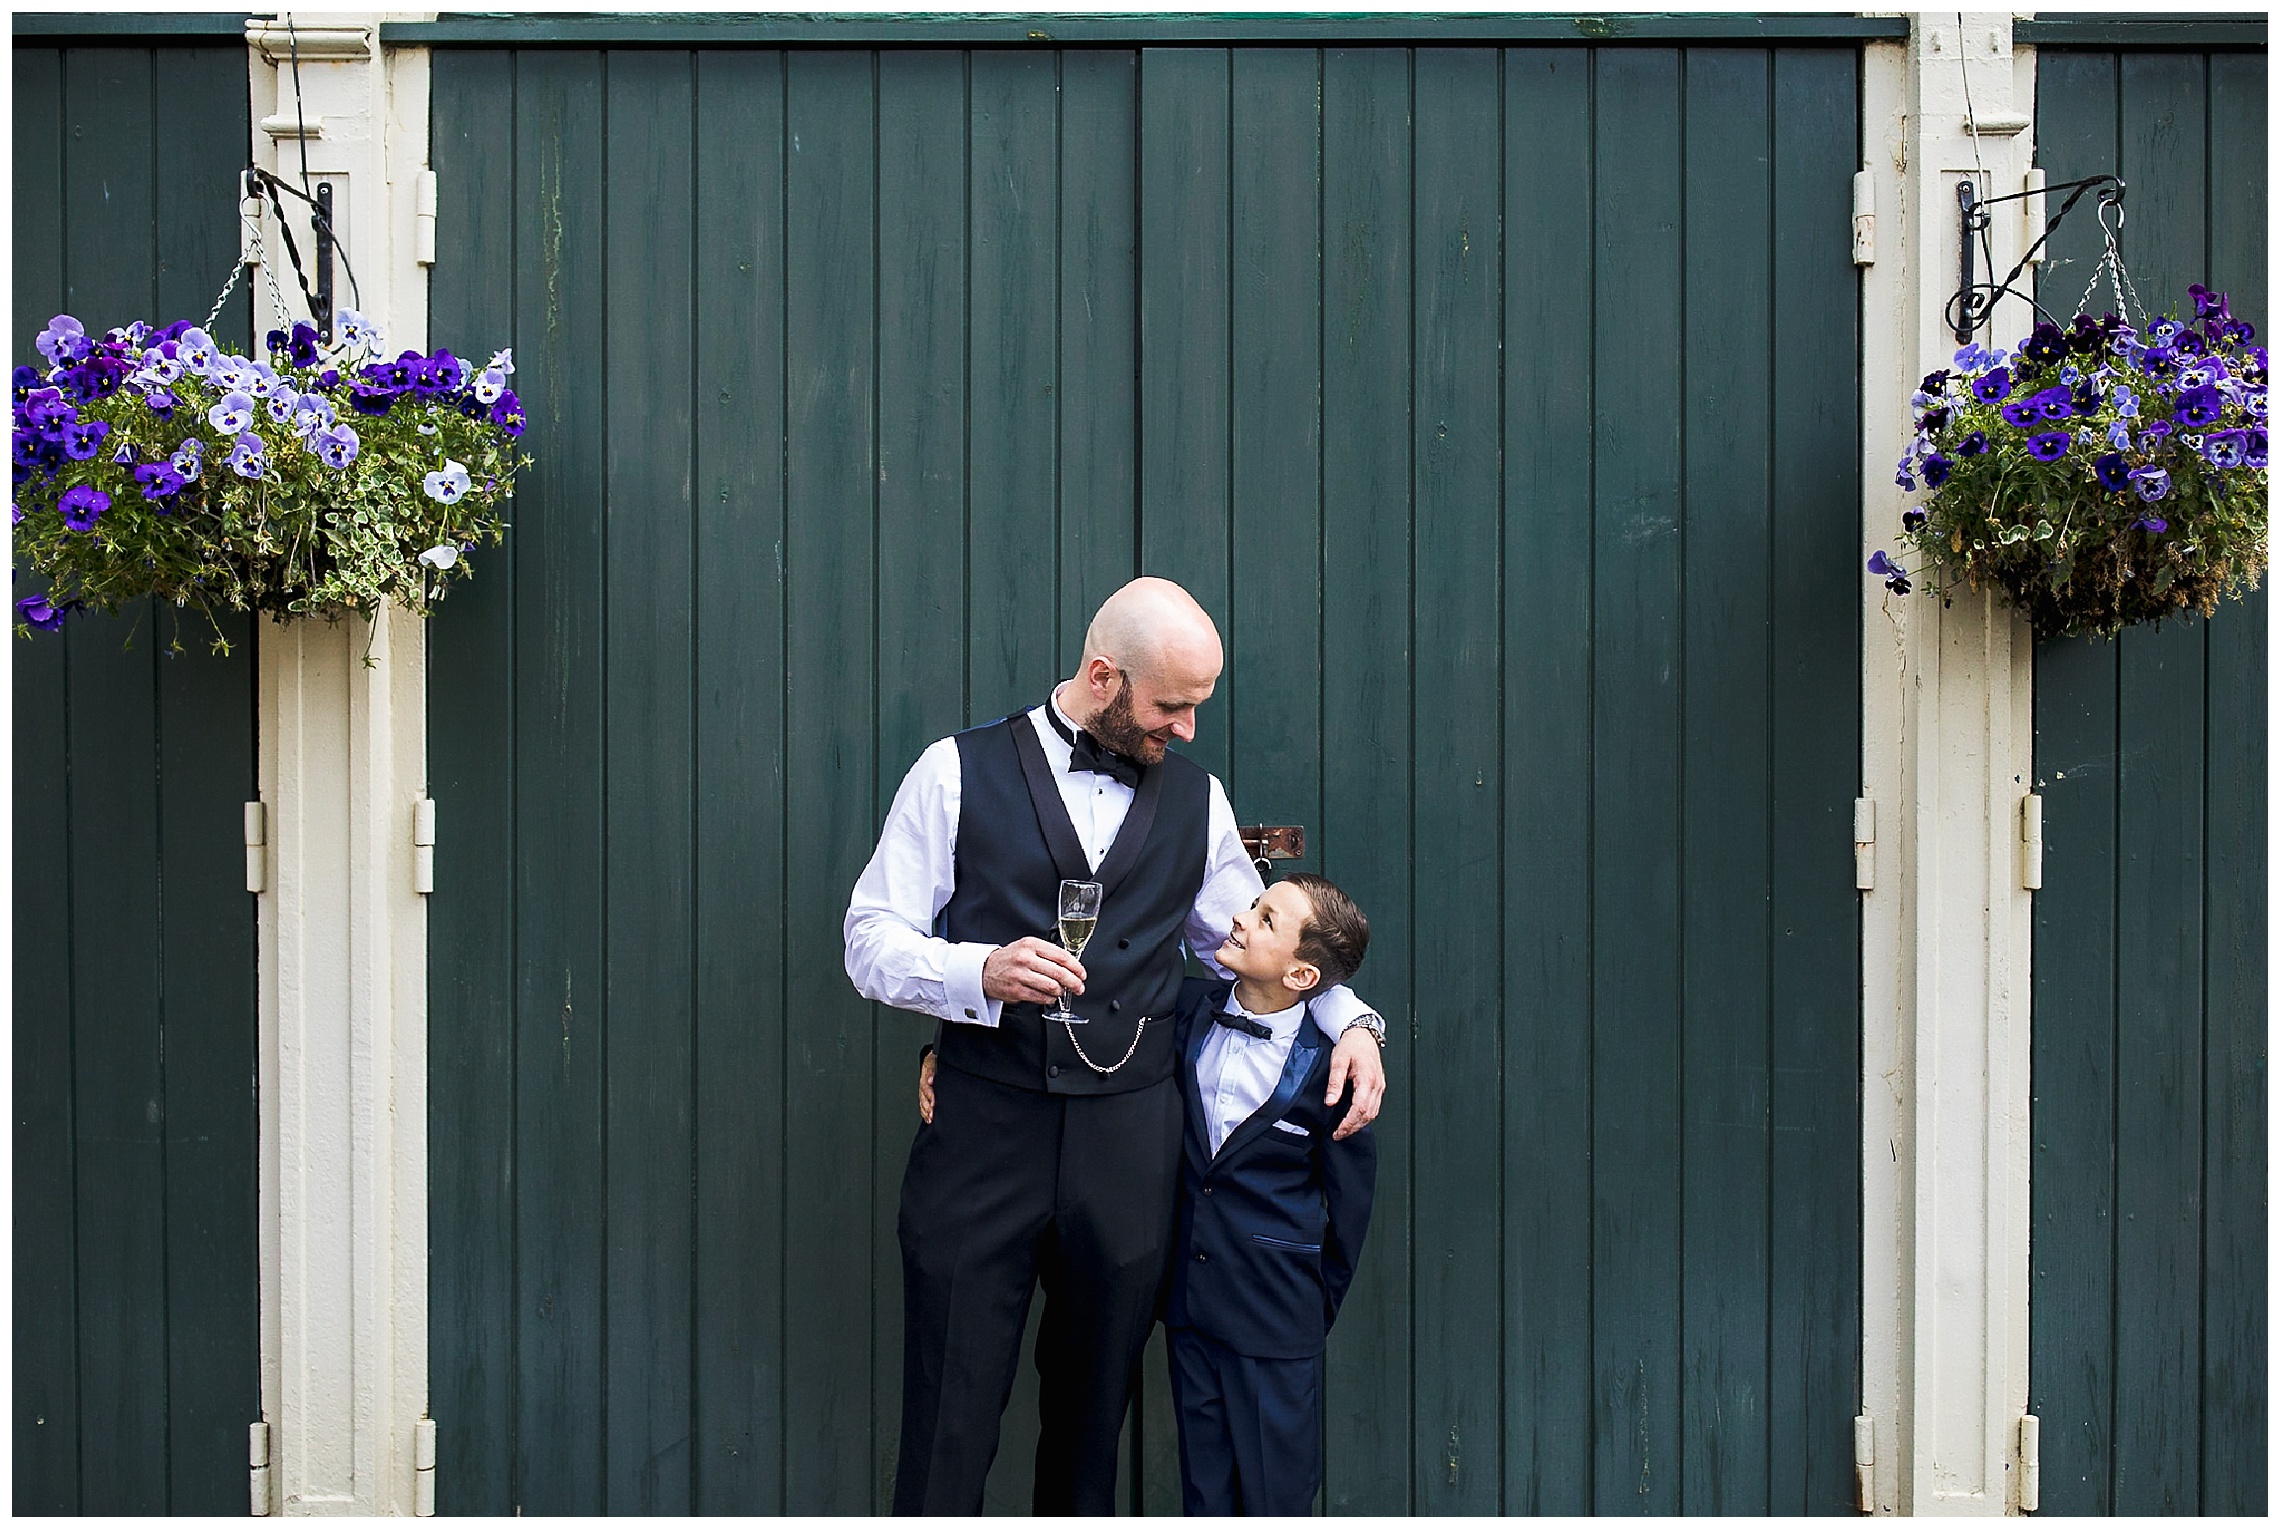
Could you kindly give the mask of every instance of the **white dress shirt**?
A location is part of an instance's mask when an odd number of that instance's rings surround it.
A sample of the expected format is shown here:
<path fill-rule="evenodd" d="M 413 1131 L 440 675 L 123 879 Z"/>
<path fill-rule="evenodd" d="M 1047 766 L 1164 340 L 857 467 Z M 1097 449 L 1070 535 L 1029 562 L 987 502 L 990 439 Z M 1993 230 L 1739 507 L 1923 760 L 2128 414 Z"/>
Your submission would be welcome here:
<path fill-rule="evenodd" d="M 1227 1014 L 1244 1015 L 1268 1027 L 1271 1033 L 1263 1038 L 1215 1023 L 1200 1049 L 1196 1065 L 1197 1096 L 1203 1105 L 1212 1156 L 1216 1156 L 1231 1132 L 1265 1104 L 1278 1084 L 1306 1007 L 1302 1002 L 1270 1014 L 1253 1014 L 1242 1005 L 1231 988 L 1222 1007 Z"/>
<path fill-rule="evenodd" d="M 955 738 L 944 738 L 929 746 L 909 770 L 895 795 L 873 855 L 855 885 L 843 926 L 845 969 L 856 990 L 868 999 L 954 1022 L 996 1027 L 1003 1005 L 983 993 L 981 968 L 995 945 L 951 941 L 933 935 L 936 918 L 956 890 L 955 853 L 961 795 L 961 765 Z M 1210 959 L 1232 928 L 1233 915 L 1258 898 L 1264 886 L 1244 844 L 1222 784 L 1210 776 L 1205 876 L 1183 930 L 1186 943 L 1213 971 L 1229 976 Z M 1134 790 L 1099 772 L 1070 772 L 1072 749 L 1038 706 L 1027 713 L 1090 866 L 1097 869 L 1122 827 Z M 1325 991 L 1311 1004 L 1318 1025 L 1333 1041 L 1355 1019 L 1373 1011 L 1342 985 Z M 1051 698 L 1047 703 L 1074 734 L 1076 728 Z"/>

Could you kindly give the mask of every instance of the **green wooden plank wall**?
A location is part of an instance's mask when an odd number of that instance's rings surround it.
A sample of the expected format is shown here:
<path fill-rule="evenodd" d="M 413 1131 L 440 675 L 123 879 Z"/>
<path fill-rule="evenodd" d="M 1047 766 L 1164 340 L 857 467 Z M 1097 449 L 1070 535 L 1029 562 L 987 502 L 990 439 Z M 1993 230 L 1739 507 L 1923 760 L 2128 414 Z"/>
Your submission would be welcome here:
<path fill-rule="evenodd" d="M 14 1508 L 20 1513 L 245 1512 L 245 1425 L 259 1418 L 255 902 L 243 889 L 242 803 L 255 796 L 255 667 L 251 624 L 225 620 L 231 655 L 213 656 L 204 625 L 150 608 L 14 643 Z M 243 47 L 16 47 L 13 66 L 13 362 L 37 362 L 30 341 L 50 316 L 68 310 L 96 331 L 134 319 L 203 318 L 238 251 L 233 177 L 250 150 Z M 248 303 L 238 294 L 217 328 L 248 344 Z"/>
<path fill-rule="evenodd" d="M 2267 1501 L 2268 595 L 2260 592 L 2214 616 L 2124 633 L 2118 640 L 2038 642 L 2035 660 L 2036 781 L 2045 798 L 2045 883 L 2035 902 L 2032 1408 L 2042 1419 L 2043 1510 L 2078 1513 L 2263 1514 Z M 2237 315 L 2267 325 L 2267 67 L 2264 52 L 2052 50 L 2038 55 L 2038 153 L 2051 181 L 2116 172 L 2129 182 L 2123 254 L 2147 302 L 2191 308 L 2184 289 L 2196 281 L 2230 291 Z M 2063 227 L 2041 281 L 2045 305 L 2069 313 L 2100 247 L 2094 222 Z"/>
<path fill-rule="evenodd" d="M 1101 597 L 1139 570 L 1180 578 L 1219 619 L 1231 662 L 1194 745 L 1249 820 L 1305 822 L 1314 866 L 1351 887 L 1379 932 L 1360 986 L 1396 1020 L 1378 1223 L 1331 1353 L 1326 1508 L 1357 1512 L 1848 1511 L 1858 1378 L 1858 939 L 1848 831 L 1857 782 L 1857 285 L 1848 242 L 1858 63 L 1851 47 L 437 50 L 432 157 L 443 189 L 430 332 L 458 350 L 515 344 L 534 451 L 509 544 L 433 625 L 430 770 L 450 829 L 432 905 L 432 1381 L 445 1511 L 879 1511 L 894 1471 L 901 1320 L 894 1224 L 922 1022 L 858 1002 L 839 969 L 843 903 L 902 771 L 930 739 L 1042 696 Z M 1127 1464 L 1131 1507 L 1177 1509 L 1161 1355 L 1150 1358 Z M 1025 1508 L 1035 1404 L 1021 1385 L 989 1503 Z"/>

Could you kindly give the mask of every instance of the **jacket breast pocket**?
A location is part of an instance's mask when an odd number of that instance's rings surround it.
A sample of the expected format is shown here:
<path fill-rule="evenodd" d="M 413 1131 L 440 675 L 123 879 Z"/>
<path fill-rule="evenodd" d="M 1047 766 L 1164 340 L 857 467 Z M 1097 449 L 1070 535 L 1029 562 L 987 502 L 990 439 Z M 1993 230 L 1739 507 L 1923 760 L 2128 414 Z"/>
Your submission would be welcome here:
<path fill-rule="evenodd" d="M 1298 1253 L 1318 1254 L 1322 1251 L 1320 1243 L 1308 1243 L 1274 1237 L 1263 1233 L 1253 1233 L 1254 1242 L 1269 1248 Z"/>

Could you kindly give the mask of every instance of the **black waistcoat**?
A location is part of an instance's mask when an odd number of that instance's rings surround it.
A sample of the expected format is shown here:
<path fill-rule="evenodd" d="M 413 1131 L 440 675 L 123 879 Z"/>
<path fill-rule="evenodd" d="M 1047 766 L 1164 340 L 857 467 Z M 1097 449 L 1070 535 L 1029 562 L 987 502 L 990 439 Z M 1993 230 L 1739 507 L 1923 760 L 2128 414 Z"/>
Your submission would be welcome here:
<path fill-rule="evenodd" d="M 1149 1086 L 1171 1077 L 1176 1061 L 1172 1018 L 1185 968 L 1179 940 L 1203 880 L 1209 822 L 1209 775 L 1177 753 L 1146 769 L 1125 821 L 1097 872 L 1091 871 L 1027 712 L 956 735 L 961 772 L 955 891 L 943 911 L 941 932 L 952 941 L 1004 944 L 1029 935 L 1055 939 L 1060 880 L 1097 880 L 1105 887 L 1099 921 L 1082 957 L 1088 986 L 1069 1006 L 1087 1021 L 1073 1028 L 1043 1019 L 1037 1003 L 1005 1003 L 997 1028 L 945 1022 L 938 1043 L 943 1064 L 1013 1086 L 1069 1095 L 1115 1094 Z M 1105 1076 L 1081 1060 L 1077 1046 L 1104 1068 L 1124 1059 L 1144 1015 L 1149 1021 L 1126 1065 Z"/>

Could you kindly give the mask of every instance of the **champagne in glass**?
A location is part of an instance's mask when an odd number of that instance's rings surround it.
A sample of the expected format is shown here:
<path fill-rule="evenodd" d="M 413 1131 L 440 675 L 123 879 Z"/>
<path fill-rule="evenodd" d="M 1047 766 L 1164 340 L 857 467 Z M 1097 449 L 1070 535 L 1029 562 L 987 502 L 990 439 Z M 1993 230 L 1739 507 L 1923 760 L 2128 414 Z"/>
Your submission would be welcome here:
<path fill-rule="evenodd" d="M 1073 955 L 1080 957 L 1097 923 L 1103 889 L 1099 882 L 1066 880 L 1060 882 L 1057 923 L 1060 943 Z M 1065 991 L 1057 1000 L 1053 1009 L 1044 1012 L 1044 1018 L 1070 1024 L 1085 1022 L 1067 1008 Z"/>

